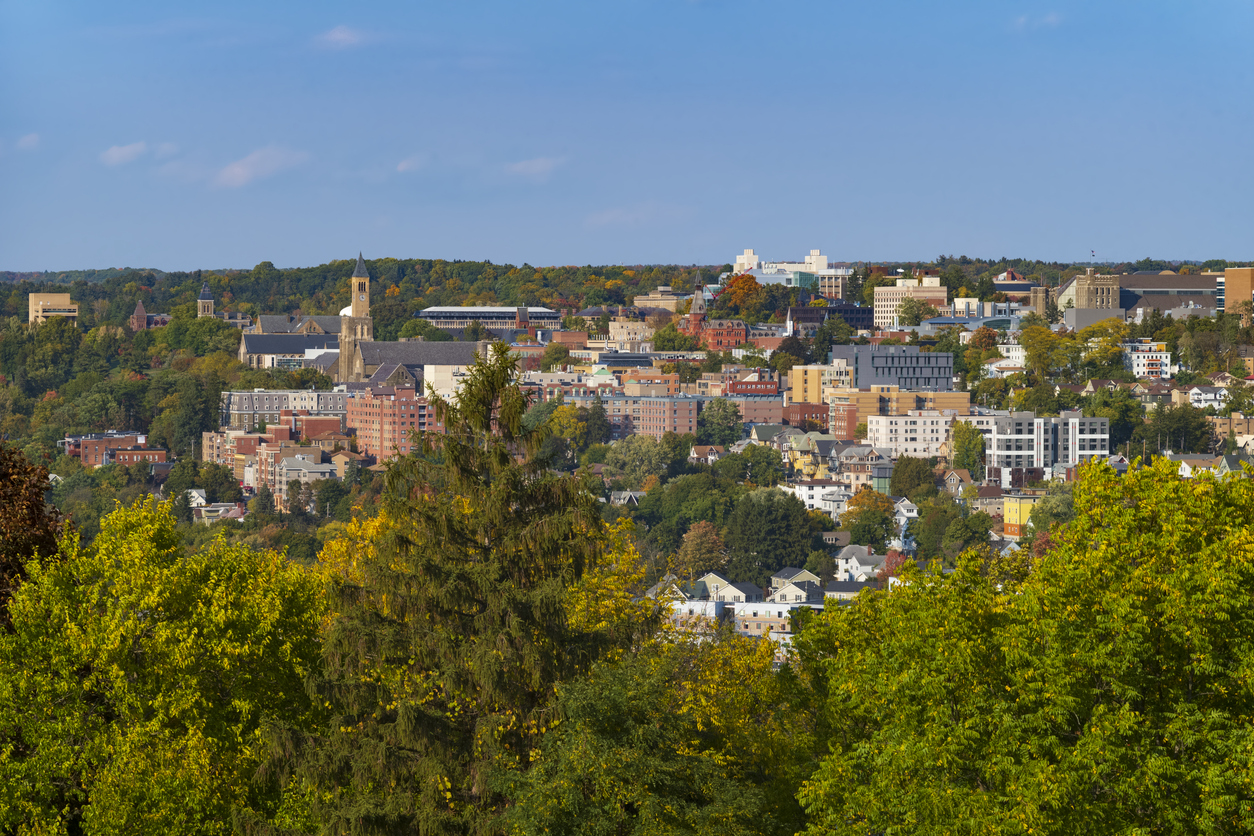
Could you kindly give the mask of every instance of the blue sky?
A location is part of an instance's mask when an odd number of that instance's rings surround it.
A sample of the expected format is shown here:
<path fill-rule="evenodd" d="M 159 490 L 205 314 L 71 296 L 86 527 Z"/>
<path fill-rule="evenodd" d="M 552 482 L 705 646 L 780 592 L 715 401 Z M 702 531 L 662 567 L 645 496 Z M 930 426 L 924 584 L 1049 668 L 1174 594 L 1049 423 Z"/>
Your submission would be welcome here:
<path fill-rule="evenodd" d="M 310 265 L 357 254 L 558 264 L 611 263 L 722 263 L 748 246 L 772 260 L 797 258 L 814 246 L 841 260 L 927 260 L 943 253 L 1073 260 L 1159 257 L 1254 259 L 1254 4 L 1246 2 L 741 2 L 734 0 L 611 2 L 297 3 L 0 2 L 0 270 L 144 266 L 166 269 Z"/>

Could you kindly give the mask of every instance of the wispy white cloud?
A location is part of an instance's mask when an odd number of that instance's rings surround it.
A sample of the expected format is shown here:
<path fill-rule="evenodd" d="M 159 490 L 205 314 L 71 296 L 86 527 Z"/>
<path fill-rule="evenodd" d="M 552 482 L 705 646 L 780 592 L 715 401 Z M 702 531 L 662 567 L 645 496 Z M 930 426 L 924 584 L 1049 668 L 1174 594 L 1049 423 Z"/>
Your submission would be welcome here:
<path fill-rule="evenodd" d="M 147 152 L 146 142 L 141 141 L 123 146 L 113 146 L 100 154 L 100 159 L 105 165 L 115 166 L 131 162 Z"/>
<path fill-rule="evenodd" d="M 14 146 L 19 150 L 34 150 L 38 148 L 40 141 L 40 137 L 38 133 L 30 133 L 19 138 Z"/>
<path fill-rule="evenodd" d="M 179 146 L 171 142 L 164 142 L 157 145 L 155 151 L 155 155 L 157 159 L 167 159 L 177 154 L 179 150 Z"/>
<path fill-rule="evenodd" d="M 505 165 L 505 169 L 508 173 L 541 182 L 547 180 L 554 170 L 564 162 L 564 158 L 544 157 L 533 158 Z"/>
<path fill-rule="evenodd" d="M 423 154 L 419 154 L 402 160 L 396 165 L 396 171 L 404 173 L 417 170 L 425 166 L 428 161 L 427 155 Z"/>
<path fill-rule="evenodd" d="M 306 152 L 294 150 L 272 145 L 256 150 L 245 157 L 229 164 L 221 169 L 214 179 L 214 186 L 229 188 L 239 188 L 259 179 L 265 178 L 304 163 L 310 159 L 310 155 Z"/>
<path fill-rule="evenodd" d="M 349 49 L 363 45 L 368 39 L 364 32 L 341 25 L 317 36 L 313 41 L 317 46 L 328 49 Z"/>
<path fill-rule="evenodd" d="M 1056 12 L 1050 12 L 1044 15 L 1037 17 L 1026 15 L 1020 15 L 1012 20 L 1012 28 L 1017 31 L 1023 31 L 1046 28 L 1055 28 L 1062 23 L 1062 16 Z"/>

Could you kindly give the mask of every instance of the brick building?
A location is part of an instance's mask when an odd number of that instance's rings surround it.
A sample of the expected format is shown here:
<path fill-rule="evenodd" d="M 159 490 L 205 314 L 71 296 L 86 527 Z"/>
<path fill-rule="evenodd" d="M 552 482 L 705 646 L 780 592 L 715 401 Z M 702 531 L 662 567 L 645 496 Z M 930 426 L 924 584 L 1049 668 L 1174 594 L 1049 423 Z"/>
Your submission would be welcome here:
<path fill-rule="evenodd" d="M 433 408 L 429 406 L 426 397 L 418 396 L 415 387 L 373 387 L 350 398 L 347 405 L 346 422 L 349 430 L 355 432 L 360 453 L 382 460 L 395 455 L 405 455 L 418 448 L 410 434 L 414 431 L 444 432 L 444 425 L 436 419 Z"/>
<path fill-rule="evenodd" d="M 168 458 L 167 450 L 159 448 L 149 448 L 145 446 L 118 447 L 111 451 L 112 461 L 117 464 L 127 466 L 143 462 L 166 462 Z"/>
<path fill-rule="evenodd" d="M 813 422 L 819 426 L 826 432 L 830 419 L 830 409 L 826 404 L 818 403 L 793 403 L 783 408 L 782 421 L 789 426 L 802 427 L 809 422 Z"/>

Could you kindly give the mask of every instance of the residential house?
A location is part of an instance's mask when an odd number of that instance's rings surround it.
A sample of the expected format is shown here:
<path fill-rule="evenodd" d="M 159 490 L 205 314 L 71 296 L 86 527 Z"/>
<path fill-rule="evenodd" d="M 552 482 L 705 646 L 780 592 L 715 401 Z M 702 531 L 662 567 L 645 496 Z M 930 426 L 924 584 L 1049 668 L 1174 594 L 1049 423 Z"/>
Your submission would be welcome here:
<path fill-rule="evenodd" d="M 783 452 L 787 465 L 806 479 L 820 479 L 828 476 L 828 458 L 837 441 L 834 436 L 812 431 L 801 435 L 788 435 L 783 444 Z"/>
<path fill-rule="evenodd" d="M 1226 403 L 1228 396 L 1227 388 L 1220 386 L 1193 386 L 1187 390 L 1188 403 L 1195 409 L 1203 409 L 1211 407 L 1218 411 Z"/>
<path fill-rule="evenodd" d="M 1179 474 L 1181 478 L 1189 479 L 1206 472 L 1216 472 L 1223 458 L 1214 456 L 1194 454 L 1166 454 L 1164 458 L 1179 463 Z"/>
<path fill-rule="evenodd" d="M 825 599 L 842 604 L 846 604 L 853 601 L 863 589 L 878 589 L 878 581 L 860 581 L 834 580 L 829 583 L 824 591 Z"/>
<path fill-rule="evenodd" d="M 732 583 L 728 577 L 716 571 L 706 573 L 692 582 L 686 591 L 688 597 L 698 600 L 719 600 L 718 593 Z"/>
<path fill-rule="evenodd" d="M 774 603 L 805 603 L 823 600 L 823 590 L 817 578 L 813 580 L 793 580 L 777 590 L 773 591 L 768 601 Z"/>
<path fill-rule="evenodd" d="M 741 583 L 730 583 L 720 588 L 715 596 L 715 600 L 731 603 L 749 603 L 762 602 L 764 598 L 763 591 L 752 583 L 743 582 Z"/>
<path fill-rule="evenodd" d="M 324 463 L 314 460 L 320 456 L 320 450 L 311 455 L 303 454 L 281 459 L 278 477 L 285 496 L 287 484 L 294 480 L 300 481 L 302 485 L 326 479 L 339 479 L 336 466 L 331 463 Z"/>
<path fill-rule="evenodd" d="M 774 594 L 790 584 L 806 581 L 816 583 L 820 581 L 819 577 L 805 569 L 794 567 L 786 567 L 771 576 L 770 593 Z"/>
<path fill-rule="evenodd" d="M 875 578 L 885 558 L 883 554 L 875 554 L 872 546 L 850 545 L 840 551 L 835 558 L 836 568 L 836 577 L 856 581 L 867 581 Z"/>
<path fill-rule="evenodd" d="M 1004 534 L 1005 538 L 1017 542 L 1025 532 L 1030 522 L 1031 509 L 1043 498 L 1043 492 L 1029 494 L 1007 494 L 1003 496 L 1003 506 Z"/>
<path fill-rule="evenodd" d="M 672 573 L 668 572 L 644 593 L 647 598 L 658 600 L 674 600 L 687 601 L 691 599 L 684 590 L 677 577 Z"/>
<path fill-rule="evenodd" d="M 641 500 L 646 496 L 646 492 L 642 491 L 633 491 L 623 490 L 621 491 L 612 491 L 610 495 L 609 503 L 615 506 L 638 507 Z"/>
<path fill-rule="evenodd" d="M 905 497 L 894 497 L 894 522 L 897 534 L 889 543 L 891 548 L 903 551 L 911 551 L 914 547 L 914 538 L 908 533 L 911 522 L 919 518 L 919 510 L 917 505 Z"/>
<path fill-rule="evenodd" d="M 689 459 L 690 463 L 701 463 L 712 465 L 716 463 L 722 456 L 726 455 L 726 451 L 724 447 L 720 445 L 694 445 L 690 452 Z"/>
<path fill-rule="evenodd" d="M 892 465 L 891 452 L 868 446 L 855 446 L 843 449 L 829 465 L 833 478 L 855 492 L 864 486 L 873 487 L 874 470 L 876 466 Z"/>
<path fill-rule="evenodd" d="M 960 496 L 965 488 L 974 483 L 968 470 L 964 469 L 958 469 L 948 470 L 943 473 L 940 480 L 940 488 L 954 497 Z"/>
<path fill-rule="evenodd" d="M 831 515 L 835 510 L 835 503 L 838 499 L 835 489 L 843 487 L 841 483 L 828 479 L 814 479 L 788 484 L 779 485 L 780 490 L 795 496 L 806 506 L 807 510 L 815 510 Z"/>
<path fill-rule="evenodd" d="M 331 462 L 336 466 L 336 471 L 338 476 L 341 480 L 345 478 L 349 464 L 353 462 L 357 463 L 359 467 L 366 466 L 371 462 L 370 458 L 361 454 L 346 449 L 342 449 L 333 453 L 330 457 Z"/>
<path fill-rule="evenodd" d="M 1248 456 L 1233 454 L 1220 456 L 1213 470 L 1217 476 L 1225 476 L 1231 474 L 1235 474 L 1241 476 L 1246 476 L 1245 471 L 1242 465 L 1251 463 Z"/>
<path fill-rule="evenodd" d="M 1002 502 L 1005 490 L 998 486 L 982 486 L 977 489 L 977 495 L 974 500 L 971 509 L 973 511 L 981 511 L 995 517 L 1002 516 Z"/>

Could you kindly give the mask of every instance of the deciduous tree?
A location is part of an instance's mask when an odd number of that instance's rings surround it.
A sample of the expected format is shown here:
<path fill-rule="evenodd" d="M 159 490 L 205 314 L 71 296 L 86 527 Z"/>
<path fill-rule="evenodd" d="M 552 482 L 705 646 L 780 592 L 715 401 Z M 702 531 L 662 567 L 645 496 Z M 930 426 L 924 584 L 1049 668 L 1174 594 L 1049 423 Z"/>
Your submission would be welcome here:
<path fill-rule="evenodd" d="M 255 551 L 217 539 L 197 551 L 185 548 L 167 507 L 152 501 L 110 513 L 95 544 L 85 548 L 73 534 L 62 540 L 59 562 L 41 561 L 12 601 L 12 632 L 0 636 L 0 785 L 6 787 L 0 805 L 0 831 L 17 832 L 228 834 L 231 814 L 242 812 L 261 822 L 272 820 L 283 804 L 284 783 L 257 780 L 260 731 L 267 717 L 280 717 L 294 728 L 309 728 L 319 712 L 302 684 L 318 661 L 318 627 L 324 605 L 320 582 L 277 553 Z"/>

